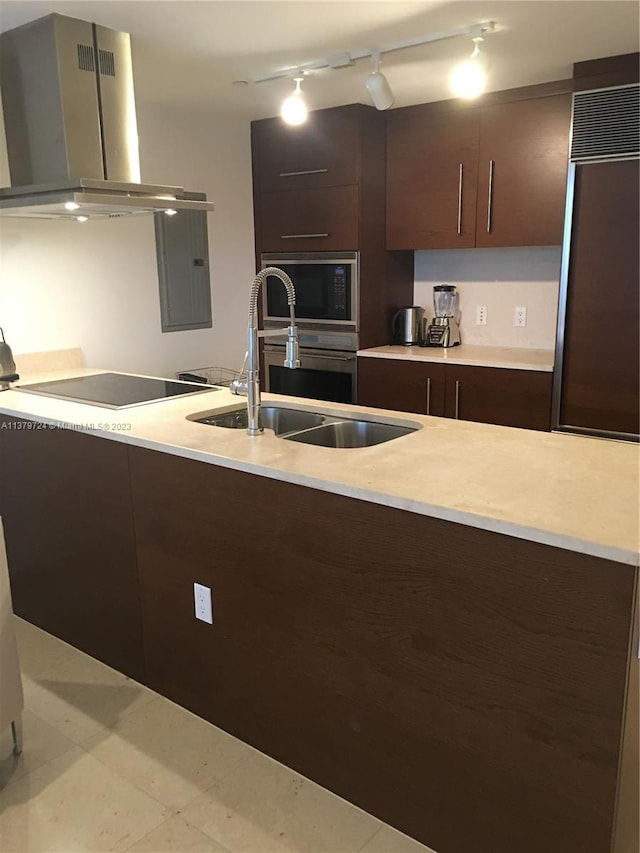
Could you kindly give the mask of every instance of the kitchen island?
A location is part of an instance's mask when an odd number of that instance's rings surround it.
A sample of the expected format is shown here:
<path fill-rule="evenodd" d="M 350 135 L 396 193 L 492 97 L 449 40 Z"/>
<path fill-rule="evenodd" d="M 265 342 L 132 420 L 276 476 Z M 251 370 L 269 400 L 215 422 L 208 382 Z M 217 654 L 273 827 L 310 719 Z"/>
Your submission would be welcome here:
<path fill-rule="evenodd" d="M 638 563 L 638 449 L 635 445 L 392 413 L 383 416 L 422 427 L 410 435 L 371 448 L 329 449 L 197 424 L 186 417 L 243 405 L 225 390 L 117 411 L 39 397 L 11 390 L 0 395 L 0 513 L 4 518 L 17 613 L 118 668 L 443 853 L 605 853 L 633 850 L 634 800 L 634 626 Z M 194 620 L 193 582 L 212 587 L 214 625 Z M 354 407 L 278 398 L 284 405 L 342 413 Z"/>

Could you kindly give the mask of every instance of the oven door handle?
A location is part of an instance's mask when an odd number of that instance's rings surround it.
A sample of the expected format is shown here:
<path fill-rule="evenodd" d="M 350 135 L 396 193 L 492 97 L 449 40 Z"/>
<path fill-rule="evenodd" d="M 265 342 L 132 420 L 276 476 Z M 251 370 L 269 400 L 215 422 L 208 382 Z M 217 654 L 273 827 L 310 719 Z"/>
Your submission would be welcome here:
<path fill-rule="evenodd" d="M 303 349 L 301 349 L 300 354 L 302 360 L 304 360 L 305 355 L 311 359 L 317 359 L 333 361 L 346 362 L 355 360 L 356 356 L 355 355 L 344 356 L 322 355 L 315 353 L 313 354 L 305 353 Z"/>

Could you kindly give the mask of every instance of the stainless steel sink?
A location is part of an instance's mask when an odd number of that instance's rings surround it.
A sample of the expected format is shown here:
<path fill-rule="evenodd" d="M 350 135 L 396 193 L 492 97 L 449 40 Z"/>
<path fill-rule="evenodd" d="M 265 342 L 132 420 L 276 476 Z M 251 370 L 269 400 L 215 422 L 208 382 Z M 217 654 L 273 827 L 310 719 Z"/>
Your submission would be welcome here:
<path fill-rule="evenodd" d="M 318 446 L 340 448 L 357 448 L 374 446 L 411 433 L 417 430 L 419 426 L 401 426 L 383 423 L 358 420 L 346 420 L 338 422 L 331 422 L 324 425 L 295 433 L 287 437 L 289 440 Z"/>
<path fill-rule="evenodd" d="M 283 439 L 316 446 L 336 448 L 360 448 L 374 446 L 406 435 L 421 429 L 421 425 L 413 422 L 393 423 L 360 419 L 276 406 L 263 406 L 261 410 L 262 424 L 265 429 L 273 430 L 276 436 Z M 229 412 L 189 418 L 195 422 L 213 426 L 234 429 L 246 429 L 248 424 L 248 415 L 246 406 Z"/>
<path fill-rule="evenodd" d="M 277 436 L 318 426 L 325 422 L 325 416 L 318 413 L 272 406 L 262 406 L 261 410 L 262 422 L 263 427 L 274 431 Z M 199 418 L 196 422 L 214 426 L 235 429 L 246 429 L 248 425 L 248 414 L 246 405 L 239 409 L 229 412 Z"/>

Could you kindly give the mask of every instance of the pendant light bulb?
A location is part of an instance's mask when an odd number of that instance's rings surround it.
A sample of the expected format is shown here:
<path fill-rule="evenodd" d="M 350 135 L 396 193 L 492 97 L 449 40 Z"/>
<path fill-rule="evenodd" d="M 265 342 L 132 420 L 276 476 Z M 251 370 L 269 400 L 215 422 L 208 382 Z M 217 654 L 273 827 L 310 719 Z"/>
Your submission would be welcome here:
<path fill-rule="evenodd" d="M 474 49 L 469 59 L 456 66 L 450 75 L 449 82 L 452 92 L 458 97 L 465 99 L 474 98 L 483 93 L 486 87 L 486 76 L 484 58 L 480 53 L 479 44 L 483 39 L 478 37 L 473 39 L 474 43 Z"/>
<path fill-rule="evenodd" d="M 296 86 L 294 93 L 285 99 L 281 108 L 281 116 L 285 122 L 291 125 L 299 125 L 305 122 L 307 118 L 308 112 L 301 89 L 301 84 L 303 77 L 295 77 Z"/>
<path fill-rule="evenodd" d="M 365 84 L 374 105 L 378 110 L 382 111 L 388 109 L 394 104 L 395 98 L 387 79 L 383 73 L 379 70 L 380 63 L 379 52 L 373 52 L 372 57 L 374 64 L 374 70 L 366 79 Z"/>

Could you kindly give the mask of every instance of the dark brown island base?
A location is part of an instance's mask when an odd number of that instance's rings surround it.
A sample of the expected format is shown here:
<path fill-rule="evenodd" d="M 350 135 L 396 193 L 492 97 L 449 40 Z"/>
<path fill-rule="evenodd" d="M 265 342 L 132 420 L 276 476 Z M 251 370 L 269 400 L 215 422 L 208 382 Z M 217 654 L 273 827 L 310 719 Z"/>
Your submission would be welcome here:
<path fill-rule="evenodd" d="M 632 638 L 637 567 L 69 430 L 0 430 L 0 514 L 4 520 L 16 613 L 138 680 L 442 853 L 634 853 L 637 849 L 637 638 Z M 194 620 L 193 581 L 213 589 L 214 625 Z M 0 414 L 0 427 L 17 421 Z"/>

